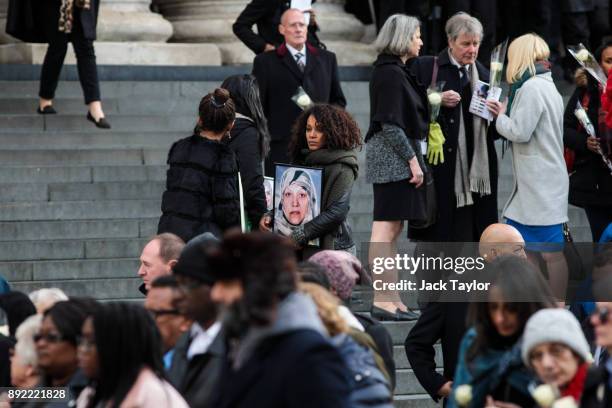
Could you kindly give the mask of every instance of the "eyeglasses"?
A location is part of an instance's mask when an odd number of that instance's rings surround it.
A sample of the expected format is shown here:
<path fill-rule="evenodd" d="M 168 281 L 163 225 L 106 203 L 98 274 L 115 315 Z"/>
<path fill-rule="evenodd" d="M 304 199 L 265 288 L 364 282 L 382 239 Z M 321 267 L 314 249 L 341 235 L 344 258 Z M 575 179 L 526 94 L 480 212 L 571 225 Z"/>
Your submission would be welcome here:
<path fill-rule="evenodd" d="M 180 315 L 180 311 L 177 309 L 160 309 L 158 310 L 148 309 L 149 313 L 151 313 L 152 314 L 154 318 L 165 315 Z"/>
<path fill-rule="evenodd" d="M 58 333 L 48 333 L 44 334 L 40 333 L 36 333 L 33 337 L 34 342 L 36 343 L 44 339 L 46 342 L 51 343 L 57 343 L 65 341 L 67 341 L 67 338 Z"/>
<path fill-rule="evenodd" d="M 591 315 L 596 316 L 597 316 L 601 324 L 603 325 L 607 324 L 610 319 L 609 313 L 610 315 L 610 313 L 609 309 L 605 307 L 602 307 L 598 309 Z"/>

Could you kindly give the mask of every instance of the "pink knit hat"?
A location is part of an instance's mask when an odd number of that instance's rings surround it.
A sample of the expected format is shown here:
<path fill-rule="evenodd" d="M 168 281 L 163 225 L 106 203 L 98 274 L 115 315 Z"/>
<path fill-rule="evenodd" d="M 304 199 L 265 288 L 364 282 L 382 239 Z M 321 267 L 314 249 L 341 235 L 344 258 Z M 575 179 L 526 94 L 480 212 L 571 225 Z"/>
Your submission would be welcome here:
<path fill-rule="evenodd" d="M 362 264 L 356 257 L 345 251 L 333 250 L 324 250 L 313 255 L 308 260 L 324 268 L 329 279 L 331 286 L 342 300 L 348 300 L 354 287 L 360 278 L 362 273 Z"/>

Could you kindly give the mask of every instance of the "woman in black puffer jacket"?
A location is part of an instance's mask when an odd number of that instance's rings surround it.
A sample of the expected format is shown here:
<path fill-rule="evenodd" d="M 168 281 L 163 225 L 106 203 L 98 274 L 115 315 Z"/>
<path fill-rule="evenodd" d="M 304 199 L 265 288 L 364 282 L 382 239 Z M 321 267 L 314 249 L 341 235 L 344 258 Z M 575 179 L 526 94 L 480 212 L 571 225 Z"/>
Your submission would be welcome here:
<path fill-rule="evenodd" d="M 242 183 L 247 217 L 251 224 L 251 229 L 257 229 L 260 219 L 267 210 L 263 178 L 263 161 L 269 150 L 269 135 L 266 118 L 263 113 L 256 77 L 247 74 L 230 76 L 222 83 L 221 87 L 229 91 L 231 98 L 235 105 L 236 113 L 236 118 L 234 126 L 230 132 L 229 147 L 236 153 Z"/>
<path fill-rule="evenodd" d="M 239 196 L 238 189 L 238 167 L 234 153 L 227 143 L 229 133 L 235 120 L 235 107 L 227 90 L 218 88 L 201 99 L 199 107 L 199 119 L 193 136 L 175 142 L 169 152 L 166 190 L 162 198 L 162 216 L 159 222 L 158 233 L 170 232 L 176 234 L 186 242 L 192 238 L 205 232 L 210 232 L 219 238 L 226 229 L 240 226 Z"/>
<path fill-rule="evenodd" d="M 584 208 L 589 222 L 594 242 L 598 242 L 604 229 L 612 222 L 612 175 L 595 149 L 601 143 L 604 147 L 600 128 L 601 92 L 599 83 L 584 70 L 580 68 L 576 74 L 576 81 L 577 87 L 567 105 L 564 118 L 564 145 L 575 152 L 574 168 L 570 174 L 570 180 L 569 203 Z M 588 136 L 586 132 L 579 123 L 574 113 L 577 102 L 581 103 L 586 111 L 596 131 L 599 140 Z M 608 42 L 596 51 L 595 55 L 606 75 L 612 67 L 612 42 Z"/>

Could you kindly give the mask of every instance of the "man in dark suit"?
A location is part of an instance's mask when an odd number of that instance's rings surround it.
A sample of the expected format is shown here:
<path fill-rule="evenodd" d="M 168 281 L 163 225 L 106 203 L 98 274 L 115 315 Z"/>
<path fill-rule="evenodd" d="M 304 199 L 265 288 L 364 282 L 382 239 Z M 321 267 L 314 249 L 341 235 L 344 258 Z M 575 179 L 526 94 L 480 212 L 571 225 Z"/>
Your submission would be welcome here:
<path fill-rule="evenodd" d="M 273 50 L 282 44 L 284 39 L 278 30 L 282 14 L 291 7 L 291 1 L 283 0 L 252 0 L 241 13 L 233 25 L 233 32 L 241 41 L 255 53 L 259 54 L 263 52 Z M 316 34 L 318 28 L 315 17 L 314 10 L 309 10 L 310 18 L 308 26 L 308 42 L 314 46 L 324 48 Z M 258 34 L 253 31 L 253 25 L 257 25 Z M 315 4 L 315 0 L 311 2 Z"/>
<path fill-rule="evenodd" d="M 422 84 L 431 84 L 435 63 L 438 67 L 437 82 L 445 81 L 442 96 L 442 106 L 438 120 L 441 126 L 445 139 L 443 147 L 444 162 L 432 165 L 434 177 L 438 210 L 436 223 L 431 227 L 417 231 L 409 232 L 411 238 L 432 242 L 476 242 L 486 227 L 491 224 L 497 222 L 497 186 L 498 168 L 494 140 L 497 136 L 495 126 L 469 112 L 472 93 L 478 79 L 484 82 L 489 82 L 489 72 L 477 59 L 483 32 L 482 24 L 475 18 L 465 13 L 458 13 L 446 23 L 446 31 L 448 35 L 448 48 L 444 49 L 437 57 L 419 57 L 410 67 Z"/>
<path fill-rule="evenodd" d="M 302 110 L 291 99 L 301 85 L 313 103 L 329 103 L 345 107 L 346 101 L 340 85 L 336 55 L 328 51 L 316 48 L 307 43 L 307 33 L 304 15 L 300 10 L 290 9 L 283 14 L 279 30 L 285 41 L 274 51 L 269 51 L 256 56 L 253 66 L 253 74 L 258 81 L 264 113 L 268 120 L 268 126 L 271 134 L 270 153 L 266 161 L 266 176 L 274 176 L 273 162 L 285 162 L 289 160 L 287 152 L 291 128 Z"/>

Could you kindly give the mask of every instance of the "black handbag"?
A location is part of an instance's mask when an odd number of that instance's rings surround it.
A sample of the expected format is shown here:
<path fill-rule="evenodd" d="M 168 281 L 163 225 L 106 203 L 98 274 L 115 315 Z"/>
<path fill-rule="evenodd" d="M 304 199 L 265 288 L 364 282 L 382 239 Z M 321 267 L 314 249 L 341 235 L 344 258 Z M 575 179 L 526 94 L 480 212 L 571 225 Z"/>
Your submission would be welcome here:
<path fill-rule="evenodd" d="M 433 173 L 430 168 L 425 170 L 427 170 L 424 174 L 424 180 L 422 185 L 416 191 L 422 190 L 420 192 L 421 199 L 423 200 L 424 216 L 422 219 L 413 220 L 409 220 L 408 223 L 409 228 L 416 229 L 423 229 L 428 228 L 434 224 L 435 224 L 437 216 L 437 204 Z"/>

